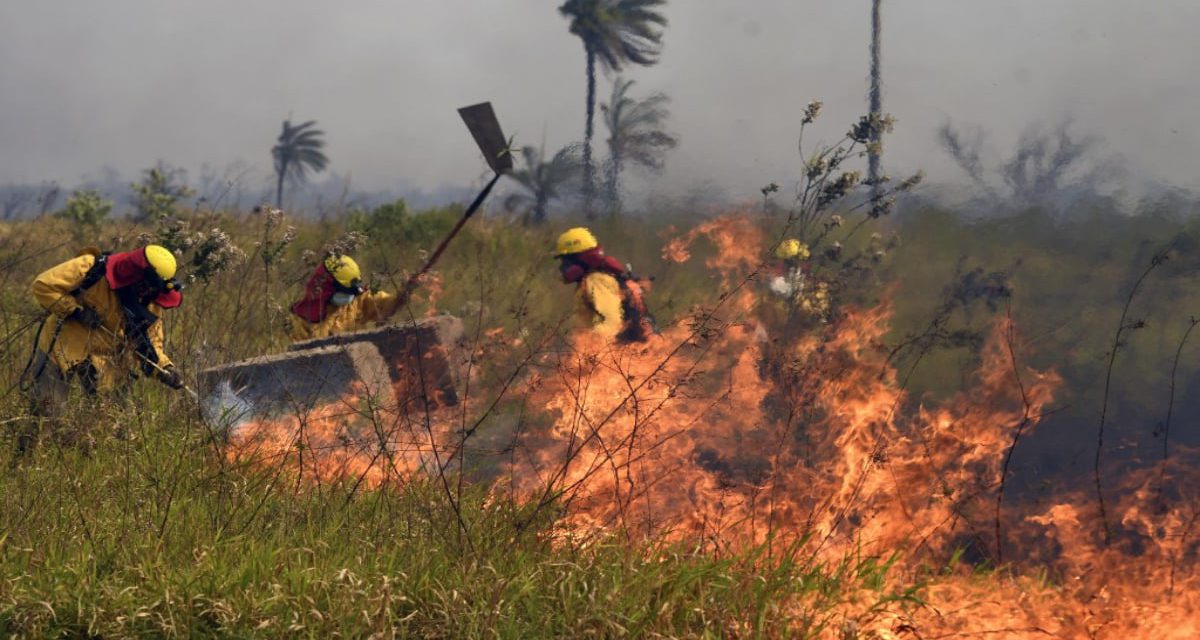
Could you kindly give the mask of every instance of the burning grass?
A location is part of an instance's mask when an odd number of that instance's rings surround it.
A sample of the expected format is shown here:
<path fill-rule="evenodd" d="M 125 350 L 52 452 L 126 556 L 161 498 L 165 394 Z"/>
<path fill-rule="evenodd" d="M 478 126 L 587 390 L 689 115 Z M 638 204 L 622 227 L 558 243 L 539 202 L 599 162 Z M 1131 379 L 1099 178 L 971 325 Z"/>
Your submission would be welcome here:
<path fill-rule="evenodd" d="M 1200 633 L 1195 452 L 1176 446 L 1164 462 L 1143 459 L 1133 472 L 1111 473 L 1107 530 L 1084 477 L 1031 494 L 1018 488 L 1014 453 L 1050 428 L 1072 390 L 1057 366 L 1036 366 L 1019 300 L 1004 299 L 988 319 L 958 388 L 935 397 L 910 391 L 912 369 L 900 367 L 891 329 L 905 303 L 895 288 L 872 299 L 841 274 L 811 274 L 826 281 L 837 311 L 826 316 L 789 314 L 764 295 L 762 260 L 769 237 L 756 222 L 737 216 L 704 223 L 668 238 L 661 258 L 693 278 L 702 267 L 707 296 L 664 322 L 663 334 L 645 345 L 615 346 L 581 334 L 559 340 L 552 314 L 537 312 L 522 276 L 510 277 L 508 294 L 480 293 L 472 340 L 458 356 L 463 404 L 431 415 L 398 415 L 358 394 L 300 417 L 247 425 L 226 444 L 199 426 L 186 407 L 167 407 L 157 389 L 137 389 L 137 408 L 116 405 L 99 412 L 100 425 L 122 424 L 123 439 L 101 438 L 89 453 L 47 446 L 0 481 L 0 632 L 12 635 L 184 635 L 517 637 L 584 636 L 900 638 L 1005 637 L 1191 638 Z M 270 307 L 240 305 L 228 323 L 253 325 Z M 442 302 L 464 295 L 443 276 Z M 929 335 L 956 336 L 935 322 Z M 189 319 L 174 335 L 195 336 Z"/>
<path fill-rule="evenodd" d="M 1012 452 L 1050 410 L 1062 377 L 1022 365 L 1023 345 L 1011 314 L 998 317 L 980 349 L 981 359 L 965 391 L 929 407 L 906 395 L 883 342 L 893 313 L 888 298 L 868 309 L 845 305 L 834 322 L 813 320 L 806 332 L 765 325 L 757 318 L 762 299 L 753 286 L 763 239 L 741 216 L 708 222 L 667 246 L 670 260 L 689 260 L 688 245 L 705 236 L 719 249 L 706 261 L 721 277 L 725 293 L 717 303 L 679 321 L 645 345 L 614 345 L 589 334 L 574 334 L 566 349 L 537 353 L 516 392 L 550 422 L 514 433 L 512 455 L 495 487 L 507 487 L 524 512 L 516 528 L 538 517 L 551 518 L 539 537 L 575 551 L 622 541 L 631 549 L 681 544 L 693 554 L 774 571 L 781 563 L 798 570 L 843 575 L 848 562 L 880 563 L 874 578 L 841 583 L 839 599 L 818 604 L 794 593 L 776 602 L 784 628 L 800 633 L 843 633 L 882 637 L 970 634 L 1190 637 L 1196 605 L 1194 514 L 1181 494 L 1151 502 L 1150 480 L 1168 478 L 1164 472 L 1130 479 L 1117 506 L 1120 523 L 1116 545 L 1102 546 L 1103 529 L 1085 492 L 1064 489 L 1040 506 L 1004 498 Z M 253 434 L 271 433 L 282 456 L 295 449 L 295 466 L 303 474 L 303 450 L 308 452 L 317 481 L 342 478 L 382 485 L 393 457 L 417 452 L 395 436 L 356 454 L 349 445 L 327 452 L 279 440 L 279 434 L 302 434 L 332 443 L 347 422 L 319 415 L 309 423 L 256 425 Z M 403 475 L 452 473 L 453 451 L 467 444 L 445 415 L 427 421 L 428 448 Z M 930 576 L 926 567 L 957 563 L 964 550 L 976 565 L 1004 564 L 1004 571 L 979 575 L 957 569 Z M 755 635 L 739 622 L 725 629 L 732 635 Z M 1175 462 L 1171 480 L 1188 479 Z"/>

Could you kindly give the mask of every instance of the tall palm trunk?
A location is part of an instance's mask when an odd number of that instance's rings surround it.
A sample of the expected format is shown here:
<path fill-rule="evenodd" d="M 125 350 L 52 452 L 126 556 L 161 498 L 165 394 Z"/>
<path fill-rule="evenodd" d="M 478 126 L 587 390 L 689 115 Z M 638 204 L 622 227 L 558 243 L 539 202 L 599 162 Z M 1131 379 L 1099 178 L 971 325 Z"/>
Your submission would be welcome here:
<path fill-rule="evenodd" d="M 540 193 L 536 198 L 535 208 L 534 209 L 533 222 L 540 225 L 547 220 L 548 199 Z"/>
<path fill-rule="evenodd" d="M 276 207 L 282 210 L 282 202 L 284 183 L 284 178 L 286 174 L 287 164 L 285 161 L 280 168 L 277 175 L 277 186 Z"/>
<path fill-rule="evenodd" d="M 585 44 L 587 85 L 585 135 L 583 153 L 584 183 L 583 187 L 584 205 L 584 212 L 587 219 L 594 219 L 593 205 L 594 189 L 594 169 L 592 161 L 592 141 L 594 129 L 595 94 L 596 90 L 595 65 L 595 54 L 593 48 L 590 44 Z"/>
<path fill-rule="evenodd" d="M 622 158 L 619 150 L 614 149 L 610 152 L 611 156 L 607 172 L 605 191 L 608 202 L 610 214 L 616 214 L 620 208 L 619 183 L 619 175 L 621 171 Z"/>
<path fill-rule="evenodd" d="M 870 48 L 871 68 L 869 99 L 869 111 L 875 122 L 880 116 L 882 111 L 881 80 L 881 0 L 873 0 L 872 13 L 872 36 Z M 877 204 L 882 190 L 880 182 L 881 174 L 881 152 L 869 154 L 869 177 L 872 182 L 872 197 L 873 203 Z M 872 131 L 872 137 L 871 141 L 877 145 L 880 141 L 881 133 L 876 126 Z"/>

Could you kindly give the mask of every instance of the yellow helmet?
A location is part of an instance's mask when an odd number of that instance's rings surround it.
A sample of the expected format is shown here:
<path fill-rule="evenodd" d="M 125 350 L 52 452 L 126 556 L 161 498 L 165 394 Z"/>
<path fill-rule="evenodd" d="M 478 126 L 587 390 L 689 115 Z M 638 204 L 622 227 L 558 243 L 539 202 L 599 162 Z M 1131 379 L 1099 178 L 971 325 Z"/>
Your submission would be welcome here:
<path fill-rule="evenodd" d="M 810 257 L 810 252 L 808 246 L 796 239 L 792 238 L 783 241 L 775 250 L 775 256 L 781 259 L 794 259 L 805 260 Z"/>
<path fill-rule="evenodd" d="M 167 249 L 161 246 L 152 244 L 145 247 L 144 252 L 147 261 L 156 274 L 164 281 L 168 281 L 175 276 L 177 269 L 177 263 L 173 254 Z"/>
<path fill-rule="evenodd" d="M 586 228 L 582 227 L 576 227 L 568 230 L 559 236 L 556 244 L 555 255 L 558 256 L 580 253 L 594 248 L 598 246 L 598 242 L 594 235 Z"/>
<path fill-rule="evenodd" d="M 352 287 L 355 281 L 361 279 L 361 274 L 360 269 L 356 262 L 351 258 L 346 256 L 331 255 L 325 259 L 324 264 L 325 268 L 334 278 L 336 282 L 344 287 Z"/>

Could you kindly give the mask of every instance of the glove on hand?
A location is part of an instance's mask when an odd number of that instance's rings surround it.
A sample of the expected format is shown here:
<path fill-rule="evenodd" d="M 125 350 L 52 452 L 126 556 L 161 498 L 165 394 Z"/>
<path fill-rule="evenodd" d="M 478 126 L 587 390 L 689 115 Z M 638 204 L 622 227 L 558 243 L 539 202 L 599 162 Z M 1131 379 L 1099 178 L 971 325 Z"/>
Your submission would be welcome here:
<path fill-rule="evenodd" d="M 180 375 L 172 364 L 167 367 L 157 372 L 157 377 L 162 383 L 175 390 L 183 389 L 184 384 Z"/>
<path fill-rule="evenodd" d="M 80 306 L 68 316 L 68 319 L 76 321 L 91 329 L 97 329 L 103 325 L 103 320 L 95 310 L 86 306 Z"/>

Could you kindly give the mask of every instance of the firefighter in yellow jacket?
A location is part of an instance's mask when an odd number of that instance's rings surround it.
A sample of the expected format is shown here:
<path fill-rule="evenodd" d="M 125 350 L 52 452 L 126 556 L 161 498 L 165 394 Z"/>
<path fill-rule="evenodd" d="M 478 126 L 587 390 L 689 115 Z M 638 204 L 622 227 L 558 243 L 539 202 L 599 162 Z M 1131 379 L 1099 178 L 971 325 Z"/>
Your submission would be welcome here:
<path fill-rule="evenodd" d="M 623 342 L 645 342 L 655 330 L 645 307 L 641 285 L 616 259 L 606 255 L 593 234 L 587 228 L 575 227 L 561 234 L 557 240 L 555 253 L 560 262 L 560 272 L 564 282 L 576 284 L 576 313 L 581 325 L 588 327 L 602 335 Z"/>
<path fill-rule="evenodd" d="M 297 342 L 366 328 L 369 323 L 384 321 L 394 313 L 401 304 L 401 298 L 385 292 L 369 291 L 362 285 L 360 268 L 354 260 L 347 256 L 329 255 L 316 269 L 306 284 L 303 298 L 292 305 L 292 340 Z"/>
<path fill-rule="evenodd" d="M 175 279 L 177 265 L 174 256 L 162 246 L 150 245 L 132 251 L 106 254 L 91 249 L 38 275 L 30 288 L 36 301 L 48 314 L 38 333 L 36 348 L 24 375 L 36 416 L 56 416 L 74 381 L 87 393 L 122 388 L 140 374 L 154 378 L 175 389 L 183 388 L 182 380 L 164 350 L 163 328 L 160 318 L 164 310 L 176 307 L 182 302 L 181 288 Z"/>

